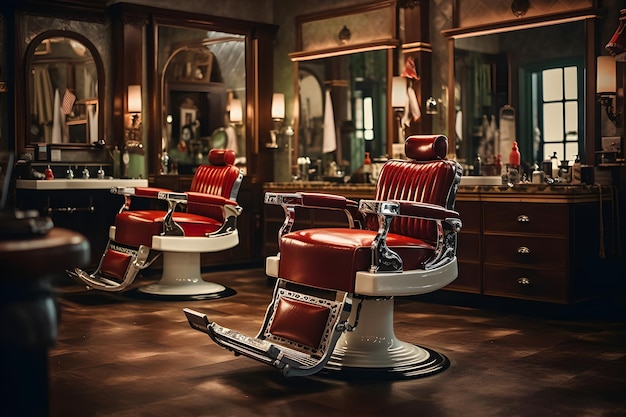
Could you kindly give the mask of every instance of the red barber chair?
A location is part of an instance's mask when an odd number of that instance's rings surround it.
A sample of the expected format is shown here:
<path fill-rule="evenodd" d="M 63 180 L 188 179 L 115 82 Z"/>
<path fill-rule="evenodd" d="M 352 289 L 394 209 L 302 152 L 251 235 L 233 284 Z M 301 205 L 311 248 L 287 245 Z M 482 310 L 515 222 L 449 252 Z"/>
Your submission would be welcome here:
<path fill-rule="evenodd" d="M 189 191 L 181 193 L 159 188 L 145 187 L 130 188 L 114 187 L 111 193 L 124 195 L 125 201 L 109 232 L 109 241 L 96 271 L 90 274 L 78 268 L 70 274 L 89 288 L 112 292 L 120 292 L 129 288 L 139 271 L 149 267 L 162 253 L 163 257 L 163 274 L 158 282 L 138 288 L 143 293 L 162 296 L 188 296 L 197 297 L 217 295 L 227 290 L 220 284 L 203 281 L 201 274 L 201 253 L 222 251 L 235 247 L 239 242 L 236 220 L 242 210 L 236 200 L 243 177 L 242 171 L 234 165 L 236 155 L 232 150 L 212 149 L 208 157 L 210 165 L 199 166 L 195 174 Z M 140 197 L 167 201 L 167 210 L 131 210 L 131 199 Z"/>
<path fill-rule="evenodd" d="M 411 136 L 406 141 L 404 150 L 409 160 L 389 160 L 380 171 L 373 200 L 352 201 L 340 196 L 301 192 L 288 194 L 266 193 L 264 203 L 281 205 L 287 217 L 279 234 L 280 253 L 266 259 L 266 274 L 277 278 L 273 296 L 260 331 L 255 337 L 249 337 L 209 321 L 205 314 L 189 309 L 184 310 L 191 327 L 206 333 L 218 344 L 234 352 L 274 366 L 287 376 L 310 375 L 321 371 L 325 374 L 383 379 L 412 378 L 429 375 L 446 369 L 449 363 L 445 356 L 431 349 L 400 340 L 394 334 L 393 319 L 394 297 L 428 293 L 446 286 L 457 277 L 457 234 L 461 228 L 461 221 L 454 205 L 462 170 L 457 161 L 447 160 L 447 138 L 443 136 Z M 343 210 L 348 218 L 350 228 L 322 228 L 291 231 L 297 207 Z"/>

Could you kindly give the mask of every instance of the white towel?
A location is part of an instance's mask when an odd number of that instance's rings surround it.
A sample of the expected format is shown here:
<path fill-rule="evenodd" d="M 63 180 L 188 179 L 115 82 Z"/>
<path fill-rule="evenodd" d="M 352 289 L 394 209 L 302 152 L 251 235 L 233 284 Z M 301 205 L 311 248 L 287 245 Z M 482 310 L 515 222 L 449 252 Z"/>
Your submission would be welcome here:
<path fill-rule="evenodd" d="M 331 97 L 330 90 L 326 90 L 325 99 L 324 117 L 323 134 L 323 141 L 322 152 L 327 153 L 335 151 L 337 147 L 336 132 L 334 119 L 334 115 Z"/>
<path fill-rule="evenodd" d="M 58 89 L 55 90 L 53 109 L 53 115 L 52 138 L 51 136 L 52 143 L 62 143 L 62 129 L 61 122 L 62 124 L 61 116 L 60 99 L 60 95 Z"/>
<path fill-rule="evenodd" d="M 87 109 L 88 111 L 89 138 L 90 141 L 94 142 L 99 140 L 98 135 L 99 135 L 98 130 L 98 108 L 96 104 L 92 104 L 94 105 L 89 105 Z"/>

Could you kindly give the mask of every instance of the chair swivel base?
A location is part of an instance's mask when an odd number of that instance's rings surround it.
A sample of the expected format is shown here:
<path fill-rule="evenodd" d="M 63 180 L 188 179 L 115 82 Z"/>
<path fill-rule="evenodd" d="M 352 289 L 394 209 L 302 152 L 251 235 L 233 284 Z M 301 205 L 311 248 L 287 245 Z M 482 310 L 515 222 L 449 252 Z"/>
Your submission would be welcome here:
<path fill-rule="evenodd" d="M 187 296 L 191 297 L 204 296 L 216 296 L 227 291 L 226 287 L 220 284 L 211 282 L 204 281 L 201 276 L 200 257 L 200 253 L 176 252 L 163 252 L 163 274 L 158 282 L 144 286 L 138 288 L 138 291 L 146 294 L 164 296 Z"/>
<path fill-rule="evenodd" d="M 320 374 L 343 379 L 349 379 L 353 378 L 377 380 L 384 379 L 404 379 L 425 377 L 442 371 L 448 368 L 449 362 L 448 357 L 431 349 L 402 341 L 396 338 L 393 328 L 393 298 L 385 299 L 363 299 L 358 324 L 353 331 L 344 333 L 339 339 L 330 359 Z M 353 309 L 349 322 L 354 323 L 357 308 Z M 354 300 L 356 305 L 362 301 Z"/>

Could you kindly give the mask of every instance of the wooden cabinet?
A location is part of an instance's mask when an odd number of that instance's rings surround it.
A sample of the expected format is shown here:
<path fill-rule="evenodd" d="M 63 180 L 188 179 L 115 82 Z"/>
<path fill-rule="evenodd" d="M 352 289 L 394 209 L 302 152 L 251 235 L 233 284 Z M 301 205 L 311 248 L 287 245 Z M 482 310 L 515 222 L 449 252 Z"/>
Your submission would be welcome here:
<path fill-rule="evenodd" d="M 457 207 L 463 221 L 463 228 L 459 236 L 459 277 L 445 289 L 486 295 L 560 304 L 570 304 L 596 297 L 607 291 L 614 277 L 603 256 L 611 256 L 613 227 L 611 195 L 600 191 L 598 187 L 573 187 L 569 190 L 565 187 L 556 188 L 546 188 L 534 193 L 509 190 L 497 190 L 467 193 L 460 192 Z"/>
<path fill-rule="evenodd" d="M 530 186 L 513 187 L 460 187 L 455 207 L 464 225 L 458 237 L 458 278 L 443 289 L 456 292 L 557 304 L 572 304 L 607 293 L 619 275 L 605 258 L 615 258 L 612 242 L 616 240 L 613 218 L 613 195 L 597 187 L 540 187 Z M 343 195 L 353 199 L 372 198 L 375 189 L 371 186 L 321 186 L 290 184 L 266 184 L 265 190 L 280 192 L 312 191 Z M 346 225 L 342 212 L 329 211 L 321 213 L 302 209 L 297 214 L 294 229 L 313 227 L 341 227 Z M 264 211 L 264 256 L 278 253 L 277 233 L 284 219 L 283 211 L 278 206 L 265 206 Z"/>
<path fill-rule="evenodd" d="M 482 260 L 481 211 L 481 203 L 474 201 L 463 201 L 456 203 L 455 208 L 459 213 L 463 224 L 462 231 L 458 236 L 458 241 L 457 251 L 459 274 L 456 280 L 449 284 L 447 288 L 462 292 L 477 293 L 481 292 Z"/>

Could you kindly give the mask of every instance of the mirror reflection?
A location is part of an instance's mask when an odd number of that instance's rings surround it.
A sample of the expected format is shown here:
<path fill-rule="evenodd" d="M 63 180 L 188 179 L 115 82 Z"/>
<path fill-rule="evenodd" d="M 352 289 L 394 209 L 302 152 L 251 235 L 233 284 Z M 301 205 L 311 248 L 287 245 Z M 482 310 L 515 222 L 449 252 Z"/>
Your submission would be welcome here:
<path fill-rule="evenodd" d="M 298 75 L 300 88 L 299 97 L 300 108 L 298 132 L 298 153 L 299 161 L 310 161 L 309 180 L 345 180 L 359 171 L 362 167 L 366 152 L 370 154 L 372 159 L 386 157 L 387 142 L 386 128 L 387 53 L 384 49 L 300 62 Z"/>
<path fill-rule="evenodd" d="M 482 162 L 482 175 L 493 175 L 498 154 L 506 165 L 513 141 L 518 141 L 523 162 L 527 166 L 540 162 L 557 152 L 558 158 L 572 160 L 579 154 L 584 136 L 584 64 L 585 50 L 579 46 L 585 44 L 584 22 L 574 22 L 509 32 L 455 39 L 454 49 L 456 122 L 454 128 L 457 159 L 470 169 L 478 156 Z"/>
<path fill-rule="evenodd" d="M 99 141 L 98 70 L 90 50 L 83 42 L 68 36 L 56 36 L 42 39 L 34 48 L 34 52 L 30 60 L 28 83 L 29 91 L 28 103 L 30 111 L 30 143 L 56 143 L 83 144 Z"/>
<path fill-rule="evenodd" d="M 161 71 L 162 127 L 162 147 L 169 157 L 168 173 L 192 174 L 197 166 L 206 162 L 209 150 L 215 148 L 226 148 L 234 150 L 237 155 L 236 165 L 245 168 L 246 161 L 245 118 L 246 99 L 245 80 L 245 37 L 218 32 L 167 26 L 160 26 L 159 31 L 159 58 Z"/>

